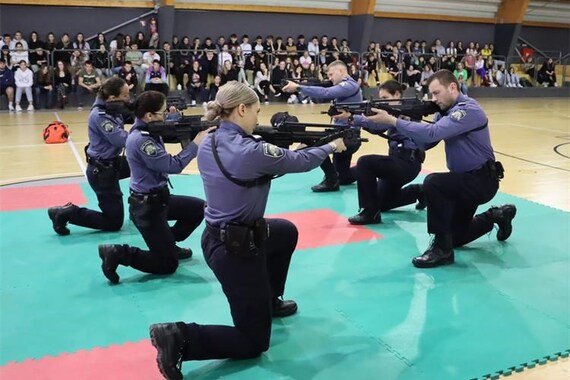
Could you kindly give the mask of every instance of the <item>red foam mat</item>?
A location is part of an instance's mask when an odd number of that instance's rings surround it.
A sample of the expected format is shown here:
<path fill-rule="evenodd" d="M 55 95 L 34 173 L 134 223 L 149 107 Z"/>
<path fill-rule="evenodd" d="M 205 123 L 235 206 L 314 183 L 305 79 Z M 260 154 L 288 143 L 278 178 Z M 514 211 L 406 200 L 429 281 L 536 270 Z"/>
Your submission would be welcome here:
<path fill-rule="evenodd" d="M 21 187 L 0 188 L 0 211 L 12 211 L 36 209 L 41 209 L 59 205 L 63 205 L 69 202 L 79 205 L 85 205 L 87 201 L 80 184 L 65 184 L 63 185 L 35 186 Z"/>
<path fill-rule="evenodd" d="M 308 211 L 290 213 L 268 216 L 270 218 L 283 218 L 289 220 L 295 224 L 299 231 L 299 239 L 297 249 L 306 249 L 365 241 L 375 239 L 384 238 L 382 235 L 363 226 L 354 226 L 349 224 L 346 216 L 341 215 L 329 209 L 320 209 Z"/>
<path fill-rule="evenodd" d="M 97 348 L 87 351 L 83 350 L 70 354 L 62 354 L 56 357 L 46 357 L 36 360 L 30 359 L 20 363 L 10 363 L 0 368 L 0 380 L 23 380 L 27 379 L 42 380 L 109 380 L 113 379 L 132 380 L 158 380 L 163 378 L 160 374 L 155 361 L 156 352 L 148 339 L 143 341 L 110 346 L 105 348 Z"/>

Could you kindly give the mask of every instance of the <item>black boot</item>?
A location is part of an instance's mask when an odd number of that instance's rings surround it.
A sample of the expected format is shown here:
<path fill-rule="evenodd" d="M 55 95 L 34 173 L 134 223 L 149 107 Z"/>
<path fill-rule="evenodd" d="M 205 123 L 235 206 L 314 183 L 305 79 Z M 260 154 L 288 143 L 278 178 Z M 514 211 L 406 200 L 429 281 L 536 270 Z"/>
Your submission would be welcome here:
<path fill-rule="evenodd" d="M 295 301 L 289 300 L 283 300 L 279 298 L 275 298 L 272 305 L 273 309 L 273 317 L 286 317 L 295 314 L 297 311 L 298 307 Z"/>
<path fill-rule="evenodd" d="M 115 284 L 119 284 L 119 276 L 116 271 L 119 265 L 129 266 L 128 257 L 127 247 L 122 245 L 99 245 L 98 249 L 100 257 L 102 261 L 102 270 L 105 276 L 111 283 Z"/>
<path fill-rule="evenodd" d="M 184 248 L 176 247 L 177 249 L 177 256 L 178 260 L 183 260 L 191 258 L 193 254 L 192 250 L 188 248 Z"/>
<path fill-rule="evenodd" d="M 338 179 L 333 181 L 334 180 L 329 180 L 326 178 L 319 184 L 311 187 L 312 192 L 330 192 L 339 191 L 339 187 L 340 188 Z"/>
<path fill-rule="evenodd" d="M 70 230 L 66 226 L 73 214 L 79 207 L 70 202 L 63 206 L 54 207 L 48 208 L 48 215 L 52 222 L 53 229 L 58 235 L 65 236 L 70 234 Z"/>
<path fill-rule="evenodd" d="M 415 208 L 417 210 L 424 210 L 427 206 L 427 201 L 425 197 L 425 193 L 423 191 L 423 186 L 421 185 L 415 185 L 418 186 L 417 201 Z"/>
<path fill-rule="evenodd" d="M 381 212 L 376 210 L 363 208 L 358 214 L 348 218 L 349 223 L 353 225 L 359 225 L 378 224 L 382 222 L 381 217 Z"/>
<path fill-rule="evenodd" d="M 183 376 L 181 370 L 183 353 L 186 346 L 187 342 L 184 332 L 185 324 L 181 322 L 176 323 L 171 323 L 155 324 L 151 325 L 149 331 L 152 345 L 157 349 L 157 355 L 156 362 L 161 373 L 167 380 L 182 380 Z"/>
<path fill-rule="evenodd" d="M 498 225 L 498 230 L 496 236 L 498 241 L 503 241 L 507 240 L 510 236 L 512 232 L 512 221 L 515 216 L 517 211 L 516 206 L 511 204 L 507 204 L 499 207 L 493 207 L 489 210 L 494 223 Z"/>
<path fill-rule="evenodd" d="M 413 258 L 412 262 L 415 267 L 422 268 L 428 268 L 451 264 L 454 263 L 454 254 L 452 242 L 452 234 L 444 234 L 442 235 L 436 235 L 430 247 L 420 256 Z"/>

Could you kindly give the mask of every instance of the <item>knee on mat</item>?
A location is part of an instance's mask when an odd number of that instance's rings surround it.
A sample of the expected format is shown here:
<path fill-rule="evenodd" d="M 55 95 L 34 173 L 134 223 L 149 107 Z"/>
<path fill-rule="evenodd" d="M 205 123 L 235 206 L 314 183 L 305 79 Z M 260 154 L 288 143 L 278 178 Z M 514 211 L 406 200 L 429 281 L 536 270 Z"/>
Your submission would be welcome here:
<path fill-rule="evenodd" d="M 168 259 L 163 261 L 160 269 L 160 274 L 168 275 L 173 274 L 175 273 L 177 269 L 179 264 L 177 259 L 175 258 L 171 258 L 173 259 Z"/>

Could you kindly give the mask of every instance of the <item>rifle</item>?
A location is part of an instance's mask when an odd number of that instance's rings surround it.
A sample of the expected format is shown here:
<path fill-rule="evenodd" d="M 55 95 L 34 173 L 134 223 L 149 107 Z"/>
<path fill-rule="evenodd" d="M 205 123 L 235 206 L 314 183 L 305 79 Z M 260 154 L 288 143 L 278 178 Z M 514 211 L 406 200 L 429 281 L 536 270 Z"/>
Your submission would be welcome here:
<path fill-rule="evenodd" d="M 166 99 L 167 110 L 168 108 L 169 110 L 171 106 L 173 106 L 178 110 L 184 110 L 188 108 L 188 103 L 187 105 L 186 98 L 181 94 L 177 94 L 179 95 L 169 96 Z"/>
<path fill-rule="evenodd" d="M 212 126 L 218 126 L 220 121 L 202 121 L 201 119 L 203 115 L 194 115 L 192 116 L 184 116 L 179 120 L 175 121 L 153 122 L 147 124 L 148 126 L 145 130 L 154 137 L 162 137 L 164 143 L 181 143 L 187 141 L 192 141 L 198 133 L 207 129 Z"/>
<path fill-rule="evenodd" d="M 338 138 L 343 138 L 346 146 L 354 146 L 360 144 L 360 142 L 367 142 L 369 139 L 361 138 L 359 131 L 351 128 L 342 128 L 329 124 L 288 122 L 287 121 L 274 126 L 259 126 L 254 129 L 253 135 L 257 135 L 267 142 L 282 148 L 288 149 L 294 143 L 301 143 L 311 147 L 324 145 Z M 316 128 L 308 131 L 307 127 Z"/>
<path fill-rule="evenodd" d="M 331 117 L 340 114 L 343 110 L 353 114 L 359 114 L 367 116 L 374 115 L 371 109 L 375 108 L 384 110 L 393 116 L 397 117 L 404 116 L 408 117 L 413 121 L 422 121 L 422 118 L 442 110 L 432 101 L 424 101 L 414 98 L 402 98 L 404 99 L 386 100 L 382 100 L 378 99 L 360 102 L 348 103 L 339 103 L 333 102 L 326 113 Z"/>
<path fill-rule="evenodd" d="M 289 78 L 285 78 L 281 80 L 281 87 L 287 85 L 288 80 L 301 85 L 313 86 L 322 87 L 329 87 L 333 86 L 332 82 L 328 80 L 321 81 L 317 79 L 313 78 L 301 78 L 297 79 Z"/>

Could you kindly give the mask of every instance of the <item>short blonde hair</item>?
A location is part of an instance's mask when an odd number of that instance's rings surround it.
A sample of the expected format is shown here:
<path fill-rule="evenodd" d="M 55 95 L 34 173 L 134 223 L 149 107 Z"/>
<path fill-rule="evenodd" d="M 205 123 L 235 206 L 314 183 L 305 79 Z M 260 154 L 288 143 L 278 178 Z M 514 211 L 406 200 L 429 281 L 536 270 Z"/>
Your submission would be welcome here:
<path fill-rule="evenodd" d="M 220 87 L 217 93 L 214 101 L 208 102 L 205 118 L 210 121 L 219 117 L 224 118 L 228 117 L 239 104 L 245 104 L 247 107 L 260 101 L 259 100 L 257 94 L 248 85 L 235 81 L 231 81 Z"/>

